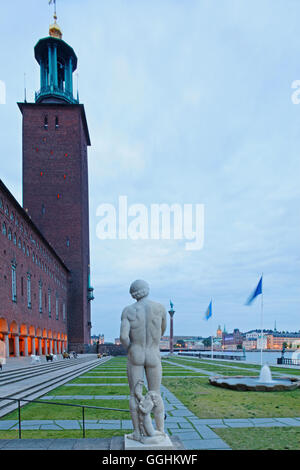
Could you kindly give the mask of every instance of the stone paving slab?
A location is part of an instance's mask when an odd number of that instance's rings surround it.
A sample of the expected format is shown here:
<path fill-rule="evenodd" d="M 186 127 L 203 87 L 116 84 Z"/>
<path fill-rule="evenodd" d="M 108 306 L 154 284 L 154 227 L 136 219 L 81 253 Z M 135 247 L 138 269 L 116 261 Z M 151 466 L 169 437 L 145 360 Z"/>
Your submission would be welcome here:
<path fill-rule="evenodd" d="M 275 418 L 275 419 L 277 422 L 285 424 L 289 426 L 299 426 L 300 424 L 298 420 L 291 418 Z"/>
<path fill-rule="evenodd" d="M 231 450 L 229 445 L 226 443 L 221 439 L 205 439 L 199 440 L 201 439 L 187 440 L 187 441 L 180 436 L 180 438 L 186 450 Z"/>
<path fill-rule="evenodd" d="M 217 434 L 214 432 L 208 427 L 204 425 L 200 426 L 198 426 L 195 428 L 203 439 L 217 439 L 219 438 Z"/>
<path fill-rule="evenodd" d="M 72 430 L 81 429 L 81 426 L 80 426 L 78 421 L 76 420 L 55 420 L 55 423 L 59 425 L 59 426 L 65 430 L 72 429 Z"/>

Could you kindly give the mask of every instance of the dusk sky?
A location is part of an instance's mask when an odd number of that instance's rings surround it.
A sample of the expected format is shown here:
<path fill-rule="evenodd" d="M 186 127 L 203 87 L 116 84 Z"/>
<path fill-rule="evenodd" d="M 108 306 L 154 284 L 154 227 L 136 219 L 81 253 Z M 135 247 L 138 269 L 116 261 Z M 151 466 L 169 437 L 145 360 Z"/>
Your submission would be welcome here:
<path fill-rule="evenodd" d="M 174 334 L 208 336 L 220 325 L 230 331 L 235 328 L 245 331 L 260 327 L 260 298 L 247 308 L 245 302 L 263 273 L 264 328 L 273 328 L 276 320 L 278 330 L 300 331 L 300 106 L 292 102 L 293 82 L 300 79 L 300 37 L 299 33 L 300 1 L 294 0 L 57 0 L 58 23 L 63 30 L 63 39 L 73 47 L 78 57 L 78 76 L 80 100 L 85 106 L 92 144 L 88 156 L 89 172 L 91 268 L 95 299 L 92 304 L 92 334 L 104 333 L 106 341 L 119 337 L 120 318 L 123 307 L 133 302 L 128 291 L 132 280 L 145 278 L 150 284 L 150 297 L 164 304 L 168 310 L 170 298 L 175 307 Z M 0 104 L 0 137 L 1 179 L 22 205 L 22 166 L 21 115 L 16 103 L 24 100 L 24 72 L 26 76 L 27 100 L 34 101 L 34 92 L 39 89 L 39 68 L 32 51 L 39 39 L 47 36 L 53 12 L 47 0 L 18 1 L 1 3 L 0 80 L 6 84 L 6 104 Z M 128 205 L 141 203 L 150 210 L 151 204 L 205 204 L 204 249 L 197 251 L 186 251 L 185 240 L 100 240 L 96 234 L 98 205 L 112 203 L 118 211 L 118 196 L 128 196 Z M 213 309 L 212 318 L 206 322 L 203 318 L 211 298 Z M 75 72 L 74 81 L 77 93 L 77 77 Z"/>

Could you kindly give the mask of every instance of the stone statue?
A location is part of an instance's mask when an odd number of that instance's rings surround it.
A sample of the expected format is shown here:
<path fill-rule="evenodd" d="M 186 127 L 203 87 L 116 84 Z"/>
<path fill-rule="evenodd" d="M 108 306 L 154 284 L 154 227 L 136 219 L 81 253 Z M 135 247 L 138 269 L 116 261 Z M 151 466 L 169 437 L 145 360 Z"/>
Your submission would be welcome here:
<path fill-rule="evenodd" d="M 161 337 L 166 329 L 166 310 L 163 305 L 148 299 L 149 287 L 145 281 L 137 280 L 130 286 L 130 294 L 137 302 L 125 308 L 122 313 L 120 335 L 120 340 L 123 346 L 128 349 L 127 373 L 130 391 L 130 398 L 129 402 L 134 431 L 128 438 L 146 444 L 159 444 L 161 439 L 165 437 L 164 428 L 164 407 L 160 392 L 162 370 L 159 345 Z M 145 372 L 148 388 L 147 394 L 143 397 L 144 377 Z M 156 430 L 154 429 L 151 418 L 151 413 L 153 413 L 156 426 Z"/>

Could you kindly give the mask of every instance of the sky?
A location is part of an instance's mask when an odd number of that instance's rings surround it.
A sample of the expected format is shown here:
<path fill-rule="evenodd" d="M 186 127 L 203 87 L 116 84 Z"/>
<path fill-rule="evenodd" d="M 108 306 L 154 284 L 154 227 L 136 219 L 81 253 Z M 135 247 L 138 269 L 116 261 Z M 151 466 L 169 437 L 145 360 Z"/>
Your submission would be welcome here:
<path fill-rule="evenodd" d="M 108 342 L 119 336 L 120 318 L 123 308 L 133 302 L 128 291 L 132 280 L 145 279 L 150 285 L 150 297 L 169 308 L 169 299 L 175 304 L 174 335 L 210 336 L 219 326 L 244 331 L 260 327 L 261 303 L 258 297 L 250 308 L 244 304 L 263 272 L 263 326 L 292 331 L 300 331 L 300 266 L 299 259 L 300 237 L 300 105 L 293 103 L 293 82 L 300 79 L 300 42 L 299 27 L 300 5 L 299 0 L 83 0 L 57 0 L 58 23 L 63 31 L 63 39 L 73 47 L 78 57 L 78 77 L 74 75 L 75 91 L 78 83 L 80 98 L 85 107 L 92 144 L 88 151 L 89 179 L 91 272 L 95 298 L 92 304 L 92 334 L 103 333 Z M 0 105 L 0 177 L 22 205 L 22 166 L 21 115 L 15 102 L 24 100 L 24 73 L 26 77 L 27 100 L 32 102 L 39 87 L 39 69 L 33 54 L 33 48 L 39 39 L 47 36 L 53 10 L 46 0 L 16 1 L 1 4 L 0 80 L 6 84 L 6 104 Z M 97 236 L 97 208 L 102 204 L 112 204 L 118 209 L 118 196 L 127 196 L 129 204 L 142 204 L 147 208 L 156 204 L 204 204 L 204 244 L 200 251 L 186 251 L 185 240 L 100 240 Z M 213 316 L 205 322 L 204 315 L 211 298 Z"/>

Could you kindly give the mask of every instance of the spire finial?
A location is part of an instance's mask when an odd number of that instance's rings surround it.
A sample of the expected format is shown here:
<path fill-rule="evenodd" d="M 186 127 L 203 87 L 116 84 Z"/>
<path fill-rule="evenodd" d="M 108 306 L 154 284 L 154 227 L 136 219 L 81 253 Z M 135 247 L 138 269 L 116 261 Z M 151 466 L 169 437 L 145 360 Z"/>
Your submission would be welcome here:
<path fill-rule="evenodd" d="M 53 16 L 54 20 L 54 24 L 50 26 L 49 33 L 50 36 L 55 37 L 59 39 L 62 39 L 62 32 L 60 28 L 57 23 L 56 1 L 57 0 L 49 0 L 49 5 L 53 4 L 54 6 L 54 14 Z"/>

